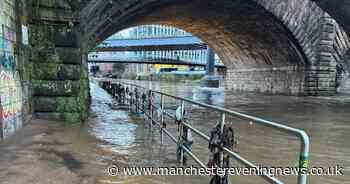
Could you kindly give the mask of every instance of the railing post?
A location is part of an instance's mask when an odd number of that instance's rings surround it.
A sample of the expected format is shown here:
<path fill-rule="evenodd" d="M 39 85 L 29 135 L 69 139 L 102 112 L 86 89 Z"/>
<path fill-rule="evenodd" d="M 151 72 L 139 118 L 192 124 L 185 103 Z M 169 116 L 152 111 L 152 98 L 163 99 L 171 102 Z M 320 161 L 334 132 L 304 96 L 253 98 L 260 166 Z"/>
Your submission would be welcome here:
<path fill-rule="evenodd" d="M 187 126 L 198 135 L 210 142 L 210 138 L 206 135 L 198 130 L 187 125 L 184 118 L 185 116 L 185 103 L 195 104 L 215 111 L 220 113 L 220 120 L 219 125 L 215 126 L 219 131 L 222 138 L 225 131 L 225 119 L 226 115 L 232 116 L 253 121 L 262 125 L 282 131 L 299 137 L 301 141 L 300 159 L 299 162 L 298 184 L 308 184 L 309 160 L 310 142 L 309 137 L 305 131 L 297 129 L 281 124 L 269 121 L 241 113 L 210 105 L 197 102 L 192 100 L 174 96 L 148 89 L 148 108 L 149 114 L 146 116 L 152 120 L 150 126 L 152 131 L 153 122 L 154 123 L 161 126 L 161 141 L 163 144 L 163 135 L 165 134 L 169 136 L 179 147 L 177 154 L 179 160 L 181 164 L 184 164 L 184 153 L 188 151 L 188 155 L 195 159 L 201 166 L 206 167 L 191 151 L 192 150 L 184 148 L 184 131 L 183 127 Z M 253 168 L 258 168 L 258 166 L 244 158 L 235 152 L 221 144 L 219 152 L 219 160 L 215 160 L 215 163 L 217 163 L 218 167 L 223 168 L 228 166 L 225 161 L 230 156 L 246 166 Z M 175 117 L 165 111 L 164 100 L 167 96 L 180 101 L 181 105 L 176 111 Z M 166 127 L 164 123 L 164 115 L 168 115 L 170 117 L 175 119 L 178 124 L 178 139 L 166 130 Z M 161 123 L 158 118 L 155 120 L 153 119 L 154 107 L 154 94 L 159 94 L 161 99 Z M 121 82 L 126 86 L 125 92 L 130 98 L 130 104 L 133 104 L 132 93 L 132 88 L 140 87 L 142 89 L 146 89 L 137 85 Z M 264 171 L 262 177 L 270 183 L 282 184 L 282 182 L 273 176 L 265 172 Z M 102 86 L 108 90 L 108 83 L 104 82 Z M 145 91 L 145 104 L 147 100 L 147 96 Z M 224 177 L 228 176 L 226 172 Z M 140 106 L 140 103 L 136 104 Z M 220 178 L 225 179 L 227 178 Z"/>
<path fill-rule="evenodd" d="M 180 120 L 179 128 L 180 128 L 179 132 L 179 136 L 180 150 L 181 150 L 180 153 L 180 163 L 183 164 L 184 162 L 184 151 L 182 147 L 183 147 L 183 134 L 184 136 L 183 127 L 183 122 L 185 109 L 184 105 L 184 101 L 182 99 L 181 101 L 181 105 L 180 110 L 181 108 L 180 113 L 181 111 Z"/>
<path fill-rule="evenodd" d="M 138 113 L 139 112 L 138 105 L 138 99 L 139 101 L 138 96 L 138 92 L 137 87 L 134 88 L 135 96 L 135 112 Z"/>
<path fill-rule="evenodd" d="M 150 98 L 149 96 L 150 100 L 149 99 L 150 102 L 150 129 L 152 132 L 153 124 L 153 94 L 151 90 L 150 91 Z"/>
<path fill-rule="evenodd" d="M 125 102 L 125 86 L 124 85 L 120 83 L 121 88 L 122 86 L 121 97 L 121 102 L 124 106 Z"/>
<path fill-rule="evenodd" d="M 129 107 L 129 111 L 131 111 L 131 107 L 132 103 L 131 104 L 130 90 L 131 90 L 129 85 L 127 85 L 126 95 L 126 99 L 128 103 Z"/>
<path fill-rule="evenodd" d="M 164 97 L 162 93 L 161 96 L 161 125 L 160 130 L 161 144 L 163 144 L 163 135 L 164 121 Z"/>
<path fill-rule="evenodd" d="M 223 139 L 224 130 L 225 122 L 225 118 L 226 114 L 223 112 L 221 112 L 220 125 L 220 133 L 221 139 Z M 220 149 L 220 168 L 223 168 L 224 166 L 224 154 L 222 149 Z M 222 140 L 221 142 L 222 145 L 220 146 L 223 146 L 223 144 Z"/>
<path fill-rule="evenodd" d="M 143 114 L 146 114 L 146 102 L 147 96 L 146 98 L 145 89 L 142 94 L 142 110 Z"/>
<path fill-rule="evenodd" d="M 130 85 L 130 89 L 129 96 L 130 97 L 129 100 L 130 107 L 129 105 L 130 111 L 131 113 L 133 110 L 133 106 L 132 108 L 133 104 L 133 91 L 131 86 Z"/>
<path fill-rule="evenodd" d="M 301 134 L 301 146 L 299 164 L 299 170 L 300 168 L 298 179 L 298 184 L 307 184 L 308 182 L 308 178 L 307 180 L 309 169 L 309 149 L 310 143 L 309 136 L 303 131 Z"/>

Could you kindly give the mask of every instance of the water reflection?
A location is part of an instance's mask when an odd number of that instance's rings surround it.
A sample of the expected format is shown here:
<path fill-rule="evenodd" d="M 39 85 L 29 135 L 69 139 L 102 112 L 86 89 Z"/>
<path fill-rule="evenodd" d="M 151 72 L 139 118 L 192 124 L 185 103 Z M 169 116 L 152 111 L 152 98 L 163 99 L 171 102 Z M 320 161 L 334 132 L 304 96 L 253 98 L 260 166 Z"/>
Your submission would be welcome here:
<path fill-rule="evenodd" d="M 99 139 L 105 141 L 111 145 L 122 146 L 126 147 L 131 146 L 135 141 L 135 132 L 137 125 L 130 122 L 128 112 L 124 111 L 114 111 L 110 108 L 113 104 L 113 100 L 111 96 L 106 92 L 102 89 L 98 87 L 96 83 L 91 83 L 90 88 L 91 86 L 92 99 L 93 103 L 91 109 L 94 114 L 94 118 L 90 119 L 91 122 L 94 122 L 90 129 L 91 133 Z"/>
<path fill-rule="evenodd" d="M 225 95 L 224 88 L 211 88 L 197 87 L 193 89 L 193 100 L 208 104 L 216 105 L 219 106 L 223 106 L 225 102 Z"/>

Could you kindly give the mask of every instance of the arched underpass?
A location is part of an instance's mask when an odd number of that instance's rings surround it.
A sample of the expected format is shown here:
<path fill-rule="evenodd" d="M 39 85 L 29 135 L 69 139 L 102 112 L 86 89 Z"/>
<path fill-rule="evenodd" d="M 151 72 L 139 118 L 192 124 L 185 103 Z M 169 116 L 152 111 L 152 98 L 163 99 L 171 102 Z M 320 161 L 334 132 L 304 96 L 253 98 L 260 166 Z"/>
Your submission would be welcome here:
<path fill-rule="evenodd" d="M 34 21 L 30 22 L 31 34 L 31 42 L 34 52 L 31 59 L 36 65 L 33 79 L 34 109 L 44 110 L 40 117 L 54 116 L 60 119 L 78 119 L 87 116 L 81 113 L 87 109 L 80 104 L 88 104 L 88 83 L 85 60 L 87 52 L 109 36 L 118 31 L 135 25 L 150 24 L 164 24 L 181 28 L 197 36 L 209 44 L 216 52 L 228 67 L 226 78 L 226 88 L 232 90 L 250 91 L 296 95 L 327 95 L 336 93 L 336 65 L 344 60 L 344 54 L 348 49 L 350 44 L 346 32 L 324 11 L 312 1 L 295 0 L 291 1 L 277 0 L 272 1 L 258 0 L 245 1 L 239 0 L 232 1 L 222 0 L 216 2 L 206 1 L 170 1 L 85 1 L 80 4 L 73 1 L 42 2 L 29 4 L 31 14 Z M 39 108 L 42 103 L 49 104 L 49 108 Z"/>
<path fill-rule="evenodd" d="M 335 0 L 328 8 L 326 1 L 292 0 L 264 0 L 238 1 L 219 0 L 215 2 L 203 1 L 147 0 L 110 1 L 100 0 L 57 0 L 43 1 L 7 0 L 0 2 L 1 28 L 0 107 L 0 139 L 9 137 L 24 124 L 30 120 L 33 113 L 36 118 L 42 118 L 72 122 L 84 121 L 88 116 L 90 102 L 89 85 L 86 62 L 86 54 L 94 46 L 115 32 L 131 26 L 155 23 L 175 26 L 187 30 L 209 43 L 229 67 L 226 84 L 228 89 L 274 93 L 316 95 L 335 94 L 338 76 L 346 76 L 349 60 L 349 24 L 345 0 Z M 235 102 L 226 108 L 242 110 L 259 116 L 284 122 L 288 125 L 304 129 L 312 138 L 312 162 L 325 166 L 332 164 L 342 164 L 349 166 L 349 145 L 347 141 L 350 128 L 348 123 L 349 115 L 345 109 L 349 109 L 348 97 L 341 96 L 332 98 L 326 97 L 298 98 L 283 96 L 263 96 L 243 94 L 236 96 L 227 95 L 225 102 Z M 0 145 L 1 158 L 0 179 L 9 180 L 27 179 L 28 181 L 39 180 L 44 183 L 63 174 L 55 181 L 65 183 L 75 183 L 60 180 L 65 176 L 64 164 L 70 168 L 68 175 L 72 175 L 83 164 L 74 158 L 81 156 L 88 166 L 96 166 L 96 155 L 87 155 L 97 150 L 93 139 L 79 126 L 68 126 L 63 129 L 62 124 L 54 125 L 46 121 L 39 124 L 33 123 L 12 139 Z M 243 137 L 243 154 L 257 160 L 262 159 L 256 153 L 264 153 L 272 160 L 272 164 L 280 164 L 277 160 L 290 163 L 293 159 L 285 159 L 284 153 L 295 159 L 289 152 L 292 148 L 289 138 L 283 140 L 285 147 L 280 146 L 280 133 L 274 138 L 264 129 L 251 129 L 256 125 L 243 121 L 240 133 Z M 120 125 L 110 115 L 115 115 L 113 109 L 106 111 L 99 106 L 109 107 L 110 95 L 106 101 L 97 101 L 95 105 L 113 127 Z M 327 177 L 313 177 L 310 183 L 337 183 L 349 180 L 348 176 L 337 178 Z M 216 119 L 212 118 L 210 124 L 203 124 L 203 116 L 211 113 L 199 113 L 198 125 L 204 125 L 204 130 L 209 130 Z M 148 145 L 139 147 L 140 151 L 159 145 L 151 141 Z M 83 173 L 81 177 L 76 177 L 74 181 L 81 182 L 89 173 Z M 36 164 L 42 164 L 54 157 L 53 161 L 38 169 Z M 251 150 L 252 138 L 257 140 L 255 149 Z M 174 158 L 175 150 L 169 150 L 170 160 Z M 28 165 L 33 166 L 24 178 L 23 170 L 28 170 Z M 115 133 L 114 129 L 108 129 L 105 139 L 109 139 L 109 132 Z M 185 94 L 191 96 L 193 86 L 189 86 L 189 90 Z M 275 149 L 268 149 L 261 143 L 267 143 Z M 122 128 L 117 127 L 118 132 L 125 133 Z M 140 125 L 139 130 L 146 132 L 144 127 Z M 201 95 L 192 95 L 201 100 Z M 51 175 L 41 176 L 47 172 Z M 52 125 L 53 129 L 46 129 Z M 330 16 L 325 13 L 329 10 Z"/>
<path fill-rule="evenodd" d="M 291 33 L 278 21 L 259 6 L 251 2 L 243 1 L 228 7 L 227 4 L 213 3 L 203 1 L 199 2 L 193 2 L 167 6 L 153 10 L 150 14 L 144 14 L 131 20 L 129 26 L 148 24 L 162 24 L 180 28 L 200 38 L 215 50 L 224 63 L 227 68 L 227 80 L 226 87 L 231 90 L 254 91 L 273 93 L 291 94 L 295 95 L 304 93 L 305 70 L 310 64 L 298 43 Z M 119 30 L 118 26 L 111 26 L 105 30 L 99 39 L 103 40 L 111 34 Z M 201 9 L 200 13 L 195 10 Z"/>
<path fill-rule="evenodd" d="M 72 0 L 36 1 L 19 1 L 16 3 L 10 1 L 4 4 L 8 9 L 1 9 L 8 12 L 4 14 L 4 35 L 6 47 L 3 56 L 2 79 L 8 79 L 14 90 L 5 90 L 3 96 L 12 96 L 11 91 L 22 92 L 25 100 L 12 99 L 8 104 L 15 104 L 16 108 L 10 112 L 8 107 L 4 107 L 7 115 L 12 115 L 22 111 L 22 106 L 33 106 L 34 112 L 44 112 L 38 117 L 72 120 L 72 121 L 86 119 L 89 100 L 88 79 L 86 61 L 86 53 L 97 44 L 112 34 L 122 29 L 135 25 L 154 23 L 172 25 L 186 30 L 201 38 L 213 47 L 228 67 L 226 88 L 247 91 L 256 91 L 273 93 L 315 95 L 324 95 L 335 94 L 337 83 L 337 65 L 341 64 L 347 66 L 349 62 L 345 54 L 349 49 L 350 43 L 348 37 L 347 15 L 340 6 L 347 7 L 345 1 L 338 0 L 339 5 L 327 7 L 326 1 L 292 0 L 264 0 L 236 1 L 222 0 L 214 2 L 207 1 L 151 0 L 139 1 L 135 0 L 125 1 L 76 1 Z M 33 109 L 29 108 L 26 112 Z M 336 20 L 340 22 L 339 26 Z"/>
<path fill-rule="evenodd" d="M 274 93 L 311 95 L 318 94 L 330 94 L 335 93 L 335 62 L 343 57 L 344 52 L 349 46 L 348 42 L 336 44 L 331 40 L 347 40 L 346 34 L 334 21 L 313 2 L 300 2 L 296 0 L 286 3 L 280 1 L 276 2 L 254 1 L 226 1 L 212 2 L 208 1 L 168 2 L 146 2 L 142 4 L 128 4 L 124 14 L 120 14 L 123 10 L 111 8 L 116 4 L 93 3 L 85 8 L 85 13 L 82 14 L 83 20 L 89 18 L 93 19 L 83 23 L 86 39 L 90 38 L 90 42 L 84 42 L 88 48 L 111 35 L 119 30 L 133 25 L 150 24 L 165 24 L 181 28 L 199 37 L 212 46 L 228 67 L 227 77 L 228 81 L 227 88 L 248 91 L 254 91 Z M 337 50 L 336 59 L 330 58 L 333 53 L 332 49 Z M 342 34 L 334 34 L 328 31 L 332 28 Z M 99 11 L 96 7 L 104 7 L 107 13 Z M 93 22 L 102 21 L 96 26 Z M 310 7 L 311 11 L 304 11 Z M 103 20 L 106 16 L 111 18 Z"/>

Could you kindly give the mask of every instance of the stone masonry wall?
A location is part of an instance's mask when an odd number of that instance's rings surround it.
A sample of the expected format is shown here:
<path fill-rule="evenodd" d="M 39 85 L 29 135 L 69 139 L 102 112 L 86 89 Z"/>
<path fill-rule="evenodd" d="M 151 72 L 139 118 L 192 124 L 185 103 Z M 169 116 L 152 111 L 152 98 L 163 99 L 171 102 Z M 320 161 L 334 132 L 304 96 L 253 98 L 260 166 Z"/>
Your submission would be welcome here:
<path fill-rule="evenodd" d="M 61 120 L 74 123 L 84 121 L 87 117 L 88 113 L 89 95 L 87 65 L 84 60 L 83 55 L 78 42 L 78 36 L 73 30 L 77 16 L 71 11 L 71 7 L 63 1 L 57 1 L 51 0 L 49 1 L 41 1 L 37 2 L 33 1 L 31 9 L 32 15 L 32 19 L 30 27 L 31 33 L 31 37 L 30 42 L 33 47 L 33 54 L 31 58 L 33 71 L 32 78 L 34 101 L 34 112 L 36 118 L 55 120 Z"/>
<path fill-rule="evenodd" d="M 333 57 L 336 62 L 337 66 L 337 78 L 336 85 L 338 92 L 342 93 L 347 92 L 349 91 L 350 85 L 349 76 L 350 78 L 350 40 L 348 35 L 347 34 L 340 26 L 336 25 L 335 30 L 335 40 L 333 43 Z"/>
<path fill-rule="evenodd" d="M 347 39 L 345 33 L 338 24 L 323 10 L 314 2 L 309 0 L 251 0 L 256 3 L 256 10 L 248 12 L 258 12 L 258 10 L 265 10 L 270 13 L 282 25 L 287 28 L 291 36 L 297 43 L 295 47 L 301 51 L 301 55 L 307 60 L 304 66 L 304 95 L 328 95 L 336 93 L 336 70 L 335 66 L 339 60 L 339 58 L 343 58 L 343 51 L 347 44 L 340 43 Z M 106 1 L 91 1 L 82 14 L 82 22 L 84 34 L 88 36 L 86 40 L 91 39 L 93 43 L 95 39 L 102 40 L 107 36 L 128 24 L 127 17 L 131 17 L 136 21 L 139 15 L 143 17 L 149 10 L 153 15 L 156 9 L 147 10 L 148 7 L 153 7 L 149 4 L 161 4 L 160 1 L 144 1 L 140 2 L 136 1 L 126 1 L 122 3 L 109 3 Z M 248 53 L 248 57 L 253 47 L 259 45 L 259 40 L 254 41 L 255 45 L 251 46 L 247 46 L 250 42 L 244 43 L 244 39 L 235 40 L 227 38 L 219 40 L 225 36 L 218 35 L 224 32 L 229 35 L 231 30 L 226 28 L 224 31 L 214 31 L 210 28 L 205 31 L 198 34 L 204 40 L 211 45 L 226 63 L 241 63 L 246 64 L 256 58 L 252 59 L 243 55 Z M 252 29 L 245 30 L 244 25 L 234 24 L 230 22 L 237 15 L 227 20 L 225 25 L 217 24 L 222 18 L 216 18 L 215 24 L 209 24 L 216 28 L 230 27 L 243 29 L 245 34 Z M 217 4 L 223 3 L 224 5 L 219 12 L 226 12 L 229 6 L 238 7 L 248 1 L 230 1 L 220 0 L 212 3 Z M 185 28 L 191 29 L 199 27 L 200 20 L 190 19 L 191 26 Z M 283 48 L 276 46 L 274 48 L 264 52 L 268 57 L 264 57 L 269 59 L 276 55 L 272 54 L 274 50 Z M 210 18 L 210 14 L 206 15 L 206 11 L 202 11 L 199 15 L 203 16 L 203 20 Z M 176 21 L 174 17 L 171 25 L 181 26 L 184 22 Z M 184 14 L 191 14 L 183 11 L 186 7 L 182 9 L 177 9 L 182 12 L 173 16 L 177 17 Z M 273 59 L 273 63 L 286 62 L 284 59 Z M 261 16 L 254 16 L 260 18 L 261 21 L 255 20 L 256 25 L 266 19 Z M 258 68 L 258 66 L 244 66 L 236 69 L 247 68 Z M 239 12 L 240 16 L 245 13 L 241 8 L 241 11 L 229 11 L 230 13 Z M 159 19 L 163 19 L 163 23 L 170 23 L 160 14 Z M 244 50 L 243 54 L 241 53 L 232 54 L 232 50 L 237 51 Z M 236 23 L 244 22 L 246 24 L 250 22 L 237 20 Z M 211 42 L 211 37 L 215 37 L 217 41 Z M 242 43 L 243 47 L 236 48 L 233 46 L 238 46 Z M 127 7 L 125 10 L 116 6 Z M 270 68 L 282 66 L 271 65 Z M 191 13 L 195 14 L 197 10 L 192 10 Z M 238 38 L 237 34 L 233 34 L 234 38 Z M 256 54 L 253 56 L 260 56 L 265 54 Z M 269 68 L 269 66 L 263 66 L 260 68 Z M 202 0 L 199 4 L 205 4 Z M 246 61 L 240 61 L 243 57 Z M 293 66 L 300 66 L 298 63 Z M 138 14 L 138 10 L 143 13 Z M 222 47 L 222 45 L 227 45 L 227 47 Z M 253 25 L 248 28 L 254 28 Z M 266 44 L 266 41 L 261 43 Z M 247 48 L 251 49 L 248 52 Z M 230 69 L 235 67 L 228 67 Z"/>
<path fill-rule="evenodd" d="M 348 36 L 341 26 L 314 2 L 313 1 L 297 0 L 292 0 L 288 1 L 282 0 L 253 0 L 263 6 L 272 13 L 286 25 L 298 41 L 305 54 L 310 62 L 306 69 L 305 90 L 304 94 L 311 95 L 331 95 L 336 93 L 336 65 L 341 63 L 344 59 L 345 52 L 349 49 L 350 45 Z"/>
<path fill-rule="evenodd" d="M 300 95 L 302 95 L 304 91 L 305 72 L 304 68 L 294 67 L 281 67 L 279 68 L 257 68 L 234 70 L 227 70 L 225 80 L 225 88 L 229 90 L 253 92 L 275 94 Z"/>
<path fill-rule="evenodd" d="M 343 30 L 330 16 L 326 14 L 319 20 L 320 24 L 318 36 L 313 45 L 317 58 L 310 64 L 304 67 L 292 66 L 294 67 L 273 68 L 241 70 L 229 70 L 228 72 L 226 87 L 230 89 L 236 90 L 255 91 L 269 93 L 279 93 L 295 95 L 334 95 L 337 91 L 337 65 L 342 65 L 343 70 L 349 64 L 345 53 L 349 48 L 349 38 Z M 344 84 L 342 88 L 344 90 Z"/>
<path fill-rule="evenodd" d="M 340 27 L 334 19 L 327 14 L 321 19 L 321 33 L 319 38 L 319 42 L 316 48 L 318 51 L 318 57 L 317 62 L 308 68 L 307 73 L 307 92 L 312 95 L 331 95 L 336 93 L 337 89 L 337 79 L 338 81 L 337 72 L 337 64 L 338 68 L 342 65 L 345 59 L 346 52 L 350 46 L 348 37 L 344 30 Z"/>
<path fill-rule="evenodd" d="M 338 66 L 337 79 L 337 91 L 340 93 L 350 93 L 350 49 L 345 56 L 342 61 L 342 65 L 340 66 Z"/>

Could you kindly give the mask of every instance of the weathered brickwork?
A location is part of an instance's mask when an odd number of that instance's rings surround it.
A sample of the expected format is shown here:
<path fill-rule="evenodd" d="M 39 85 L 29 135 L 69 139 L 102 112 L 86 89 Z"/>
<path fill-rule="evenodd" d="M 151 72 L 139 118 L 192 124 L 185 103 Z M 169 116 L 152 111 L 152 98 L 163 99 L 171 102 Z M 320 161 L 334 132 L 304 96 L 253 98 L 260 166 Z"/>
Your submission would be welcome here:
<path fill-rule="evenodd" d="M 346 64 L 344 65 L 346 51 L 349 49 L 349 39 L 347 35 L 343 29 L 336 23 L 336 21 L 327 14 L 321 19 L 321 29 L 320 27 L 321 33 L 319 38 L 318 51 L 318 58 L 316 63 L 309 67 L 307 71 L 307 75 L 308 75 L 306 83 L 308 88 L 306 89 L 309 94 L 314 95 L 325 95 L 332 94 L 336 93 L 336 89 L 338 85 L 339 75 L 343 75 L 341 70 L 347 66 Z"/>
<path fill-rule="evenodd" d="M 217 1 L 203 0 L 184 1 L 172 0 L 137 0 L 117 1 L 95 0 L 0 0 L 0 139 L 10 136 L 26 122 L 30 119 L 33 110 L 36 117 L 76 122 L 86 120 L 89 102 L 89 92 L 86 53 L 99 42 L 116 32 L 134 25 L 147 24 L 164 24 L 181 28 L 203 39 L 216 51 L 227 67 L 225 85 L 227 89 L 279 94 L 302 95 L 328 95 L 337 92 L 350 92 L 343 84 L 349 83 L 350 65 L 350 18 L 349 3 L 345 0 L 221 0 Z M 340 25 L 335 20 L 339 21 Z"/>
<path fill-rule="evenodd" d="M 346 31 L 349 35 L 350 31 L 350 13 L 349 8 L 350 10 L 350 4 L 348 0 L 311 0 L 317 3 L 321 8 L 329 13 L 331 17 L 335 19 Z"/>
<path fill-rule="evenodd" d="M 337 78 L 337 89 L 339 93 L 350 93 L 350 49 L 345 55 L 342 61 L 342 62 L 341 66 L 338 67 Z"/>
<path fill-rule="evenodd" d="M 327 95 L 336 93 L 336 64 L 343 61 L 345 49 L 349 46 L 345 43 L 348 38 L 342 28 L 324 11 L 313 1 L 306 0 L 276 0 L 228 1 L 222 0 L 213 2 L 203 1 L 184 3 L 163 4 L 159 1 L 126 1 L 123 5 L 99 1 L 94 1 L 87 5 L 82 14 L 82 28 L 88 41 L 86 45 L 92 46 L 115 32 L 132 25 L 156 23 L 175 26 L 186 30 L 198 36 L 208 43 L 216 51 L 230 71 L 245 69 L 265 68 L 296 67 L 304 69 L 304 80 L 300 84 L 305 85 L 298 94 L 311 95 Z M 265 81 L 265 85 L 259 85 L 262 91 L 266 91 L 264 86 L 274 85 Z M 247 79 L 236 83 L 249 83 L 256 78 Z M 281 83 L 275 83 L 275 89 L 286 89 L 282 87 L 276 87 Z M 290 90 L 280 92 L 289 94 Z M 294 74 L 299 76 L 299 71 Z M 229 76 L 227 80 L 233 80 Z M 258 79 L 266 75 L 261 75 Z M 242 78 L 234 78 L 244 80 Z"/>
<path fill-rule="evenodd" d="M 335 24 L 334 30 L 335 34 L 335 37 L 333 41 L 333 48 L 335 52 L 334 52 L 333 56 L 337 64 L 338 63 L 344 65 L 345 68 L 347 64 L 345 60 L 346 53 L 349 51 L 350 47 L 350 41 L 349 37 L 345 31 L 337 24 L 336 24 L 334 20 L 333 19 L 333 24 Z"/>
<path fill-rule="evenodd" d="M 299 43 L 310 62 L 315 62 L 317 59 L 317 47 L 319 35 L 320 21 L 325 14 L 326 13 L 313 2 L 302 0 L 252 0 L 262 6 L 258 8 L 255 4 L 255 12 L 264 11 L 268 11 L 284 24 L 299 42 Z M 86 25 L 83 26 L 88 35 L 96 33 L 97 36 L 103 36 L 103 31 L 108 32 L 108 26 L 115 26 L 113 33 L 122 27 L 125 27 L 123 25 L 113 24 L 114 19 L 122 19 L 122 17 L 130 16 L 134 16 L 135 11 L 142 8 L 145 13 L 149 5 L 153 3 L 158 4 L 161 2 L 149 1 L 144 1 L 143 3 L 139 3 L 136 1 L 128 1 L 123 4 L 122 8 L 114 9 L 112 8 L 119 5 L 109 3 L 105 1 L 93 1 L 84 9 L 82 19 L 84 24 L 86 19 Z M 228 13 L 228 10 L 233 7 L 246 6 L 248 1 L 225 2 L 225 0 L 217 2 L 213 2 L 211 6 L 215 4 L 220 8 L 220 3 L 222 2 L 221 10 L 225 13 Z M 207 11 L 201 7 L 196 10 L 192 10 L 195 12 L 200 8 L 202 13 Z M 203 14 L 205 16 L 210 16 L 211 11 Z M 206 4 L 206 2 L 204 1 L 199 4 Z M 95 25 L 97 22 L 101 27 Z M 264 21 L 262 17 L 260 21 Z M 182 13 L 184 11 L 178 10 Z"/>
<path fill-rule="evenodd" d="M 276 17 L 285 25 L 298 41 L 299 44 L 303 50 L 304 53 L 307 57 L 310 63 L 314 63 L 317 62 L 317 56 L 318 54 L 317 47 L 319 40 L 321 23 L 321 19 L 325 16 L 325 12 L 320 8 L 313 2 L 306 0 L 268 0 L 254 0 L 268 11 L 269 11 Z"/>
<path fill-rule="evenodd" d="M 281 67 L 279 68 L 256 68 L 237 70 L 228 70 L 226 73 L 225 88 L 229 89 L 229 90 L 254 92 L 263 93 L 276 94 L 299 95 L 303 95 L 304 88 L 305 72 L 305 68 L 293 67 Z"/>
<path fill-rule="evenodd" d="M 30 96 L 29 87 L 30 89 L 28 70 L 28 46 L 26 38 L 27 37 L 26 20 L 20 18 L 25 16 L 24 7 L 25 9 L 25 1 L 13 0 L 0 0 L 0 77 L 0 140 L 8 137 L 15 133 L 15 131 L 22 127 L 30 118 Z"/>
<path fill-rule="evenodd" d="M 340 25 L 313 1 L 297 0 L 288 1 L 280 0 L 254 0 L 268 10 L 288 27 L 298 41 L 309 61 L 310 62 L 306 69 L 305 88 L 305 94 L 312 95 L 325 95 L 334 94 L 336 90 L 337 77 L 336 76 L 337 71 L 336 64 L 341 65 L 341 68 L 346 68 L 347 64 L 344 58 L 346 51 L 350 49 L 349 38 L 347 34 Z"/>
<path fill-rule="evenodd" d="M 349 37 L 343 29 L 338 25 L 336 25 L 335 32 L 336 35 L 333 47 L 334 51 L 333 57 L 336 63 L 337 75 L 336 85 L 338 92 L 344 93 L 345 92 L 349 93 L 349 89 L 347 89 L 348 84 L 349 86 L 350 70 L 350 41 Z"/>
<path fill-rule="evenodd" d="M 72 7 L 64 1 L 49 0 L 51 1 L 33 1 L 31 8 L 32 15 L 30 28 L 31 30 L 31 37 L 30 42 L 33 46 L 33 52 L 31 60 L 33 65 L 32 81 L 34 98 L 33 101 L 35 117 L 44 119 L 57 120 L 63 120 L 74 123 L 84 121 L 87 117 L 88 113 L 89 93 L 87 67 L 83 59 L 83 53 L 79 46 L 78 37 L 74 29 L 74 24 L 78 21 L 78 17 L 72 9 Z"/>

